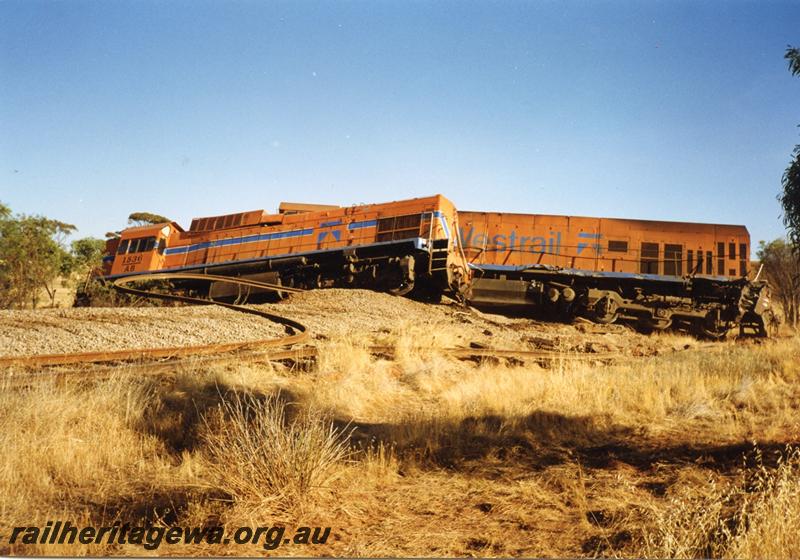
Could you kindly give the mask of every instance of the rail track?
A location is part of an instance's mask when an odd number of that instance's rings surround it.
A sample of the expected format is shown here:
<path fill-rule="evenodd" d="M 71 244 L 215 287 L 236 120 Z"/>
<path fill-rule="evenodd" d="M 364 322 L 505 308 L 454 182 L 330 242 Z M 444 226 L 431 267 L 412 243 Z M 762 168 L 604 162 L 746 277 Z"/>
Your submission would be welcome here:
<path fill-rule="evenodd" d="M 156 359 L 173 358 L 225 353 L 244 350 L 291 347 L 306 342 L 309 337 L 306 326 L 297 321 L 261 310 L 241 305 L 183 295 L 163 293 L 135 288 L 127 285 L 135 282 L 165 280 L 200 280 L 226 282 L 250 288 L 256 288 L 291 293 L 303 291 L 299 289 L 243 279 L 212 275 L 190 274 L 168 274 L 163 273 L 144 276 L 134 276 L 117 279 L 112 286 L 120 292 L 140 297 L 200 305 L 217 305 L 236 311 L 262 317 L 273 322 L 284 325 L 287 330 L 287 336 L 250 341 L 201 345 L 71 353 L 12 356 L 0 357 L 0 367 L 33 367 Z"/>
<path fill-rule="evenodd" d="M 238 363 L 288 362 L 294 364 L 317 358 L 322 350 L 313 346 L 304 346 L 297 348 L 269 350 L 236 350 L 223 353 L 187 356 L 172 356 L 164 360 L 131 361 L 113 360 L 116 364 L 110 365 L 108 360 L 93 362 L 63 362 L 59 364 L 52 363 L 41 366 L 22 365 L 23 369 L 6 376 L 2 381 L 5 387 L 24 387 L 41 380 L 70 381 L 78 382 L 102 380 L 117 375 L 148 377 L 173 374 L 182 367 L 194 368 L 229 363 L 234 360 Z M 609 365 L 649 358 L 636 356 L 627 356 L 612 352 L 576 354 L 553 351 L 482 348 L 432 348 L 418 348 L 418 350 L 448 355 L 457 359 L 477 361 L 488 360 L 502 360 L 519 363 L 535 363 L 546 367 L 559 362 L 598 362 Z M 393 346 L 375 346 L 366 349 L 375 356 L 393 357 L 396 350 Z M 719 345 L 708 345 L 713 349 L 720 349 Z"/>
<path fill-rule="evenodd" d="M 125 363 L 124 372 L 146 375 L 167 373 L 183 363 L 209 365 L 234 359 L 244 362 L 275 361 L 314 359 L 320 351 L 314 346 L 300 346 L 310 340 L 306 326 L 295 320 L 255 308 L 233 303 L 131 287 L 135 282 L 185 280 L 224 282 L 238 285 L 243 288 L 255 288 L 296 294 L 305 290 L 247 279 L 205 274 L 179 274 L 159 273 L 117 279 L 112 286 L 118 291 L 139 297 L 201 305 L 216 305 L 240 312 L 258 316 L 285 326 L 288 336 L 250 341 L 200 345 L 54 354 L 44 354 L 0 357 L 0 367 L 22 369 L 13 376 L 15 380 L 25 383 L 38 378 L 91 379 L 107 377 L 120 370 L 118 363 Z M 482 347 L 421 348 L 417 350 L 442 353 L 458 359 L 480 360 L 493 359 L 515 360 L 523 362 L 551 363 L 555 361 L 588 361 L 608 363 L 633 360 L 638 357 L 621 355 L 616 352 L 594 353 L 566 353 L 561 351 L 504 349 Z M 374 355 L 392 356 L 396 348 L 389 346 L 372 346 L 367 349 Z M 47 368 L 46 371 L 30 372 L 36 368 Z M 719 345 L 711 343 L 702 347 L 715 347 Z"/>

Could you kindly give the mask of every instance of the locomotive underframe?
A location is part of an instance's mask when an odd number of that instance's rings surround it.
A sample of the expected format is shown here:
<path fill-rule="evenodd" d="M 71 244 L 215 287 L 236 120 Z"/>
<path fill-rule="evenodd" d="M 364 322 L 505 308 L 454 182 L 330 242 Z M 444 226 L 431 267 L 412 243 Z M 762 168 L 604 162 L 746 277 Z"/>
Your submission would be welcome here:
<path fill-rule="evenodd" d="M 638 330 L 645 332 L 675 328 L 714 338 L 723 337 L 732 327 L 739 326 L 740 332 L 762 336 L 766 334 L 761 313 L 766 306 L 763 293 L 764 284 L 741 279 L 699 276 L 683 278 L 633 274 L 590 272 L 546 266 L 520 267 L 475 266 L 469 302 L 477 307 L 515 307 L 544 314 L 552 318 L 567 320 L 580 316 L 599 323 L 625 322 L 634 324 Z"/>
<path fill-rule="evenodd" d="M 579 316 L 600 323 L 627 322 L 644 332 L 674 328 L 713 338 L 722 338 L 733 326 L 760 336 L 766 335 L 762 311 L 767 308 L 765 283 L 711 276 L 678 277 L 586 271 L 542 265 L 524 266 L 472 265 L 472 279 L 468 282 L 448 259 L 451 248 L 449 239 L 426 239 L 421 237 L 358 246 L 242 261 L 198 265 L 152 272 L 189 272 L 247 279 L 294 288 L 365 288 L 437 302 L 443 293 L 478 307 L 514 307 L 543 314 L 548 318 L 567 321 Z M 241 302 L 280 297 L 286 294 L 224 282 L 176 280 L 171 283 L 176 289 L 222 301 Z"/>

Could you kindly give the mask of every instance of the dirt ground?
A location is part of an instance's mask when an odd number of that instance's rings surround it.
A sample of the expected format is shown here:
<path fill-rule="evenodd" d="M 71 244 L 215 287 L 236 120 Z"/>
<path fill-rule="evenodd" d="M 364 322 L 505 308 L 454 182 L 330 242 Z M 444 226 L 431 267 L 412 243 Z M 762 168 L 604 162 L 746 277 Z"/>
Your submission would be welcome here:
<path fill-rule="evenodd" d="M 279 303 L 258 306 L 307 325 L 320 355 L 315 362 L 256 363 L 232 359 L 212 365 L 180 363 L 164 375 L 144 377 L 120 365 L 112 378 L 73 384 L 41 383 L 0 392 L 0 529 L 67 516 L 85 524 L 150 523 L 236 527 L 274 524 L 333 527 L 330 541 L 314 548 L 281 547 L 271 553 L 283 556 L 767 557 L 796 558 L 800 520 L 800 339 L 729 341 L 711 344 L 678 334 L 641 335 L 623 326 L 548 323 L 479 312 L 452 304 L 432 305 L 360 290 L 325 290 L 294 295 Z M 97 308 L 9 312 L 0 315 L 2 354 L 24 346 L 50 352 L 128 341 L 150 346 L 160 341 L 203 343 L 280 333 L 264 319 L 213 308 Z M 546 361 L 458 359 L 438 348 L 471 347 L 552 351 L 555 358 Z M 142 547 L 113 545 L 65 548 L 1 547 L 2 554 L 143 554 Z M 264 555 L 260 546 L 162 546 L 157 555 Z M 282 411 L 277 422 L 252 420 L 264 409 Z M 230 413 L 241 402 L 252 403 L 237 423 Z M 395 349 L 385 355 L 369 350 L 374 344 Z M 590 358 L 610 353 L 622 359 L 610 362 Z"/>

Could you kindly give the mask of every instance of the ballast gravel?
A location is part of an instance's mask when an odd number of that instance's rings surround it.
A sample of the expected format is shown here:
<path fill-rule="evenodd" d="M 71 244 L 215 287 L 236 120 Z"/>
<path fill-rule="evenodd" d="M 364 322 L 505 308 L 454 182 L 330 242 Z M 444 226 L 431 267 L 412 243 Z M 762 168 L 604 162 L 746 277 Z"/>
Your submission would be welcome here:
<path fill-rule="evenodd" d="M 261 317 L 242 313 L 215 306 L 197 306 L 193 307 L 99 308 L 80 308 L 0 311 L 0 355 L 6 356 L 82 352 L 129 349 L 173 347 L 257 340 L 285 336 L 284 327 Z"/>
<path fill-rule="evenodd" d="M 387 294 L 357 289 L 323 289 L 294 294 L 277 303 L 254 305 L 259 309 L 299 321 L 307 327 L 312 340 L 346 339 L 376 345 L 392 344 L 401 334 L 410 345 L 426 348 L 449 347 L 481 347 L 502 349 L 594 354 L 615 353 L 632 356 L 647 356 L 687 349 L 699 343 L 686 336 L 648 336 L 639 334 L 622 325 L 597 325 L 579 320 L 572 324 L 543 322 L 527 318 L 486 313 L 452 303 L 429 304 Z M 61 353 L 182 346 L 248 341 L 286 336 L 284 326 L 260 317 L 213 306 L 183 306 L 179 307 L 158 307 L 82 308 L 0 311 L 0 356 Z"/>
<path fill-rule="evenodd" d="M 328 339 L 343 338 L 380 344 L 398 334 L 413 338 L 412 344 L 422 347 L 460 347 L 479 346 L 511 350 L 534 350 L 592 354 L 610 352 L 633 356 L 647 356 L 687 349 L 698 344 L 696 340 L 683 336 L 642 335 L 623 325 L 601 325 L 579 320 L 572 324 L 539 321 L 526 317 L 510 317 L 460 306 L 455 303 L 429 304 L 387 294 L 358 289 L 325 289 L 293 294 L 279 303 L 256 306 L 261 309 L 298 320 L 307 326 L 313 339 Z"/>

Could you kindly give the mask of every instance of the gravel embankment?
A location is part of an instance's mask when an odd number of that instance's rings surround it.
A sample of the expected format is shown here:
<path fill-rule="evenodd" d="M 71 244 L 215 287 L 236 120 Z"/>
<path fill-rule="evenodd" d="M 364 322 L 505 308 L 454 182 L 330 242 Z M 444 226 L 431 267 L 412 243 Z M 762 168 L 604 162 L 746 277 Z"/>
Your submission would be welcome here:
<path fill-rule="evenodd" d="M 108 308 L 81 308 L 10 311 L 0 311 L 0 355 L 14 355 L 43 354 L 196 345 L 254 340 L 284 336 L 284 327 L 266 319 L 214 306 L 192 307 Z"/>
<path fill-rule="evenodd" d="M 322 339 L 338 337 L 352 338 L 380 344 L 386 338 L 402 332 L 411 333 L 415 338 L 414 344 L 421 346 L 452 346 L 465 347 L 475 344 L 501 349 L 513 349 L 559 351 L 575 353 L 595 353 L 616 352 L 633 356 L 652 355 L 684 349 L 685 345 L 694 346 L 699 342 L 684 336 L 652 336 L 642 335 L 622 325 L 600 325 L 579 321 L 573 324 L 553 323 L 486 313 L 452 304 L 431 305 L 372 291 L 352 289 L 327 289 L 295 294 L 277 304 L 266 304 L 258 307 L 299 320 L 307 326 L 313 338 Z"/>
<path fill-rule="evenodd" d="M 504 349 L 562 351 L 572 353 L 599 353 L 614 352 L 633 356 L 652 355 L 684 349 L 699 342 L 683 336 L 645 336 L 619 325 L 597 325 L 580 322 L 571 325 L 536 321 L 528 318 L 512 318 L 463 308 L 454 304 L 431 305 L 400 297 L 364 290 L 328 289 L 295 294 L 280 303 L 259 305 L 258 308 L 299 321 L 307 326 L 314 340 L 345 338 L 369 344 L 391 344 L 401 334 L 416 347 L 468 347 L 472 345 Z M 265 319 L 212 306 L 193 307 L 105 308 L 52 309 L 29 311 L 0 311 L 0 355 L 16 355 L 181 346 L 255 340 L 284 336 L 284 328 Z"/>

